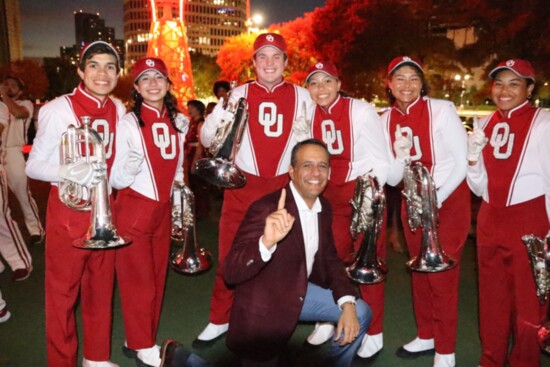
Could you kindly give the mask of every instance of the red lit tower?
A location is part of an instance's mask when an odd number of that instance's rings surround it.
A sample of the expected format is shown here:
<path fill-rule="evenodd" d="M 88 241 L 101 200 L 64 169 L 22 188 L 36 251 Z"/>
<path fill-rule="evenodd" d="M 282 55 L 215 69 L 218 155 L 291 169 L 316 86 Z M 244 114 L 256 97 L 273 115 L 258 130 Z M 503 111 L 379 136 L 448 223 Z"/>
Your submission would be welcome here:
<path fill-rule="evenodd" d="M 186 102 L 195 98 L 192 70 L 188 46 L 187 33 L 183 15 L 184 7 L 184 0 L 151 0 L 151 8 L 152 18 L 150 34 L 151 38 L 148 44 L 147 56 L 152 57 L 158 57 L 164 61 L 168 69 L 170 78 L 173 84 L 172 91 L 178 101 L 178 106 L 182 112 L 187 113 Z M 175 2 L 179 2 L 179 15 L 173 15 L 172 11 Z"/>

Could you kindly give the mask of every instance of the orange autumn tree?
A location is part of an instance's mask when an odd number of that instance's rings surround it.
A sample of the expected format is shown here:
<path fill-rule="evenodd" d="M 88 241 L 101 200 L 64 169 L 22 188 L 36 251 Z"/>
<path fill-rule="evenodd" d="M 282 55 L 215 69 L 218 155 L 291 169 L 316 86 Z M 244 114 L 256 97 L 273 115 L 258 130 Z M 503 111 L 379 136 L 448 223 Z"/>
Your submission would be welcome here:
<path fill-rule="evenodd" d="M 267 31 L 281 34 L 285 39 L 287 43 L 287 52 L 289 59 L 288 65 L 285 72 L 285 78 L 290 81 L 300 85 L 304 82 L 308 68 L 315 62 L 318 54 L 313 48 L 311 41 L 312 29 L 312 13 L 306 13 L 303 18 L 298 18 L 292 21 L 280 24 L 270 26 Z M 253 44 L 257 35 L 253 33 L 244 33 L 240 35 L 228 38 L 218 53 L 217 62 L 221 69 L 221 78 L 229 81 L 236 80 L 239 84 L 255 78 L 255 74 L 252 61 L 253 53 Z"/>

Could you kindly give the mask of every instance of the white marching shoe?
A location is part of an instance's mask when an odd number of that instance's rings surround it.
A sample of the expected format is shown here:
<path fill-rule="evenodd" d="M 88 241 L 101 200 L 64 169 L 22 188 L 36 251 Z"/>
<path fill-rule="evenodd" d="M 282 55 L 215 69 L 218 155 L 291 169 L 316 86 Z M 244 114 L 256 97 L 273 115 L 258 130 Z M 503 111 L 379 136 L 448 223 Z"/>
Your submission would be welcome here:
<path fill-rule="evenodd" d="M 137 349 L 136 360 L 136 364 L 141 367 L 160 367 L 161 363 L 160 352 L 160 346 L 155 345 L 149 348 Z"/>
<path fill-rule="evenodd" d="M 417 337 L 414 340 L 402 346 L 396 351 L 396 355 L 401 358 L 411 359 L 416 358 L 420 356 L 427 355 L 435 355 L 434 343 L 434 339 L 421 339 Z"/>
<path fill-rule="evenodd" d="M 192 348 L 203 348 L 208 347 L 212 345 L 228 331 L 229 323 L 221 324 L 217 324 L 209 323 L 192 343 Z"/>
<path fill-rule="evenodd" d="M 317 346 L 322 344 L 329 340 L 334 334 L 335 328 L 334 324 L 330 323 L 316 323 L 315 327 L 312 333 L 308 336 L 307 341 L 309 344 Z"/>
<path fill-rule="evenodd" d="M 85 358 L 83 358 L 82 367 L 118 367 L 120 366 L 110 361 L 94 361 L 88 360 Z"/>
<path fill-rule="evenodd" d="M 455 355 L 454 353 L 448 354 L 441 354 L 435 353 L 434 362 L 434 367 L 455 367 L 456 362 L 455 361 Z"/>
<path fill-rule="evenodd" d="M 378 334 L 374 335 L 365 334 L 362 341 L 361 345 L 357 353 L 358 356 L 362 358 L 370 358 L 376 354 L 382 349 L 383 345 L 383 332 Z"/>

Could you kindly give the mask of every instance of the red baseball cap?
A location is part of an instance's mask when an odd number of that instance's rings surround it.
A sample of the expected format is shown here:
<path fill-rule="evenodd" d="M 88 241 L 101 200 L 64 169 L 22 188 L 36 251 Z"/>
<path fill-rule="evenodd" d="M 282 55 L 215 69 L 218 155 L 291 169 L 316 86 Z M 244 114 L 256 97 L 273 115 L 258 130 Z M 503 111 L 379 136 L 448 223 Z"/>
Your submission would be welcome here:
<path fill-rule="evenodd" d="M 80 56 L 80 60 L 84 60 L 86 53 L 101 45 L 104 46 L 108 47 L 112 52 L 112 54 L 116 57 L 118 65 L 119 63 L 120 65 L 120 60 L 118 52 L 114 46 L 104 41 L 96 41 L 83 45 L 85 46 L 81 49 Z"/>
<path fill-rule="evenodd" d="M 138 80 L 141 75 L 148 71 L 155 71 L 159 73 L 165 77 L 165 78 L 169 79 L 168 75 L 168 71 L 165 64 L 162 60 L 158 58 L 146 57 L 147 58 L 142 58 L 137 61 L 134 65 L 133 71 L 134 83 Z"/>
<path fill-rule="evenodd" d="M 283 53 L 286 53 L 287 46 L 286 42 L 283 37 L 279 34 L 273 33 L 265 33 L 258 35 L 254 42 L 254 55 L 263 48 L 269 46 L 273 47 L 277 49 Z"/>
<path fill-rule="evenodd" d="M 400 56 L 393 59 L 388 66 L 387 71 L 387 75 L 389 75 L 393 72 L 399 67 L 405 65 L 411 65 L 415 66 L 420 69 L 420 70 L 423 74 L 424 72 L 423 68 L 419 60 L 413 57 L 409 56 Z"/>
<path fill-rule="evenodd" d="M 535 83 L 535 73 L 534 69 L 532 65 L 529 61 L 520 59 L 512 59 L 499 63 L 489 74 L 489 78 L 493 79 L 498 71 L 505 69 L 511 70 L 516 74 L 522 78 L 526 79 L 530 79 Z"/>
<path fill-rule="evenodd" d="M 323 62 L 318 62 L 314 65 L 308 70 L 308 74 L 306 78 L 306 83 L 309 82 L 310 77 L 312 77 L 314 73 L 320 72 L 325 74 L 336 79 L 339 79 L 339 76 L 338 71 L 336 67 L 332 62 L 328 61 L 321 61 Z"/>

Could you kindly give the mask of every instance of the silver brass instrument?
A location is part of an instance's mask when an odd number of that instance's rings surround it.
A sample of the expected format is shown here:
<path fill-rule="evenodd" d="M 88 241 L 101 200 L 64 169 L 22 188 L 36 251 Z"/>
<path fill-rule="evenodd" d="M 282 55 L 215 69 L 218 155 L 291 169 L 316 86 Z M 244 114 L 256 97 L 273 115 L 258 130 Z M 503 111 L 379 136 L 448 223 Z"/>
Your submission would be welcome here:
<path fill-rule="evenodd" d="M 195 166 L 196 174 L 206 181 L 216 186 L 227 188 L 238 188 L 246 185 L 246 178 L 234 163 L 235 157 L 240 147 L 243 135 L 248 119 L 248 106 L 247 102 L 244 98 L 240 98 L 234 106 L 229 105 L 231 90 L 223 104 L 224 109 L 231 109 L 234 114 L 234 121 L 222 121 L 221 125 L 217 130 L 208 151 L 215 158 L 204 158 L 196 161 Z M 233 83 L 232 89 L 236 83 Z"/>
<path fill-rule="evenodd" d="M 179 245 L 181 245 L 181 249 L 170 256 L 170 266 L 176 272 L 188 275 L 197 274 L 201 273 L 210 269 L 212 262 L 211 254 L 203 248 L 199 248 L 196 232 L 194 205 L 194 195 L 190 189 L 185 185 L 181 183 L 175 183 L 173 189 L 173 194 L 172 199 L 173 203 L 172 210 L 172 231 L 171 236 L 173 241 Z"/>
<path fill-rule="evenodd" d="M 59 198 L 67 207 L 79 211 L 92 211 L 92 216 L 90 225 L 84 237 L 76 241 L 73 246 L 86 249 L 106 249 L 125 245 L 129 243 L 119 236 L 112 222 L 107 171 L 99 183 L 89 189 L 76 183 L 64 180 L 59 183 Z M 90 163 L 90 158 L 94 157 L 96 161 L 105 164 L 105 149 L 100 135 L 93 129 L 89 127 L 90 121 L 90 116 L 82 116 L 83 127 L 77 128 L 71 124 L 62 136 L 60 151 L 60 162 L 66 165 L 71 164 L 83 159 Z"/>
<path fill-rule="evenodd" d="M 375 284 L 381 282 L 385 279 L 387 272 L 387 267 L 384 261 L 377 256 L 377 249 L 376 242 L 379 237 L 385 203 L 385 196 L 376 178 L 366 175 L 357 177 L 354 196 L 350 203 L 353 208 L 350 227 L 350 231 L 354 240 L 358 237 L 360 233 L 364 233 L 361 245 L 358 253 L 354 262 L 346 269 L 349 277 L 356 282 L 363 284 Z M 372 212 L 367 211 L 364 205 L 367 205 L 369 192 L 372 198 L 371 206 Z"/>
<path fill-rule="evenodd" d="M 426 168 L 418 161 L 412 168 L 410 161 L 405 164 L 403 181 L 404 189 L 402 193 L 406 200 L 406 206 L 408 221 L 411 231 L 415 232 L 420 226 L 422 229 L 422 235 L 420 252 L 418 256 L 407 262 L 408 267 L 413 271 L 426 272 L 437 272 L 452 269 L 456 264 L 455 260 L 449 257 L 442 249 L 438 239 L 437 229 L 438 223 L 438 212 L 436 190 L 433 179 Z"/>
<path fill-rule="evenodd" d="M 522 237 L 522 240 L 526 246 L 529 256 L 535 282 L 537 296 L 541 304 L 547 303 L 550 292 L 550 236 L 543 239 L 541 239 L 531 234 Z M 547 316 L 547 320 L 539 329 L 537 335 L 537 340 L 540 346 L 545 352 L 550 353 L 550 323 Z"/>

